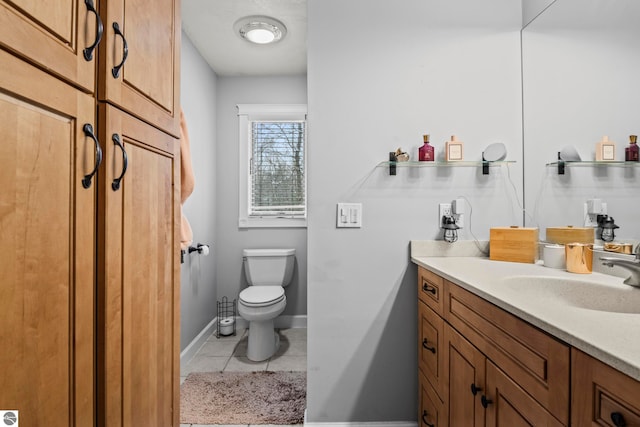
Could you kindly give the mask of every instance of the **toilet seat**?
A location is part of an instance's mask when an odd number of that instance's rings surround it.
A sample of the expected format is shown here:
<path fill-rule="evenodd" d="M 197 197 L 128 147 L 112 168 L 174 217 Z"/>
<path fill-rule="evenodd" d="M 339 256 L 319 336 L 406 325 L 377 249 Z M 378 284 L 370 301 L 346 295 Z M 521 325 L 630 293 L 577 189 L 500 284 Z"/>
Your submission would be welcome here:
<path fill-rule="evenodd" d="M 240 303 L 248 307 L 261 307 L 275 304 L 285 299 L 285 292 L 283 287 L 279 286 L 251 286 L 240 292 L 239 299 Z"/>

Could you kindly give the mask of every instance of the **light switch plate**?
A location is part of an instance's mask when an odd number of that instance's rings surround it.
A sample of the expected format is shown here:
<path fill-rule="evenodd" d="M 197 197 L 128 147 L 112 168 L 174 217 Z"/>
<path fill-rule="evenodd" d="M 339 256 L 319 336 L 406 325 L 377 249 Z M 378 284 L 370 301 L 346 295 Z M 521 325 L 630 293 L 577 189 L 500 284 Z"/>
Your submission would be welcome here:
<path fill-rule="evenodd" d="M 337 211 L 336 228 L 362 228 L 362 203 L 337 203 Z"/>

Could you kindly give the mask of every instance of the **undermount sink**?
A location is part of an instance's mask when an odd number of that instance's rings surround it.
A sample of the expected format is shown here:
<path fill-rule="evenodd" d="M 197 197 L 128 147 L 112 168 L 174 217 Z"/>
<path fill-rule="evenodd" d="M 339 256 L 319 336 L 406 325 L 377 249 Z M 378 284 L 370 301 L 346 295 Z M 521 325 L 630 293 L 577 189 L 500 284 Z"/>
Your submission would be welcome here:
<path fill-rule="evenodd" d="M 544 304 L 565 304 L 572 307 L 603 312 L 636 314 L 640 314 L 640 289 L 619 283 L 601 283 L 579 278 L 567 278 L 536 276 L 510 276 L 502 279 L 506 286 L 519 294 L 529 295 L 544 299 Z"/>

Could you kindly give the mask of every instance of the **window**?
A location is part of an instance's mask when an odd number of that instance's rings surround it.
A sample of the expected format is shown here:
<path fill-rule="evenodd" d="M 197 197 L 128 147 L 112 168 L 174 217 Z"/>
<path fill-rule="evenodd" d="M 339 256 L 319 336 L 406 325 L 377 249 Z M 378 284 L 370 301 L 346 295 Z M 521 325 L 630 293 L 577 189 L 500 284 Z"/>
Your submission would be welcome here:
<path fill-rule="evenodd" d="M 239 227 L 306 227 L 306 221 L 306 105 L 253 105 L 243 104 L 238 106 L 240 149 L 240 182 Z"/>

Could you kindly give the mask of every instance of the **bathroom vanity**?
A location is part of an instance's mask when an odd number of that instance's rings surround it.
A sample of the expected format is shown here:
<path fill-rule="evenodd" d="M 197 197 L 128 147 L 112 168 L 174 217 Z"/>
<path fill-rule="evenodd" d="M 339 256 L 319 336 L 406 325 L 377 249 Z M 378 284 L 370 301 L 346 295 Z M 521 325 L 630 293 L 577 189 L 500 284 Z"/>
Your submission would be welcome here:
<path fill-rule="evenodd" d="M 424 426 L 516 426 L 523 425 L 546 426 L 640 426 L 640 290 L 622 284 L 622 279 L 601 274 L 577 275 L 536 265 L 493 261 L 478 257 L 437 257 L 412 255 L 412 261 L 418 265 L 418 341 L 419 425 Z"/>

